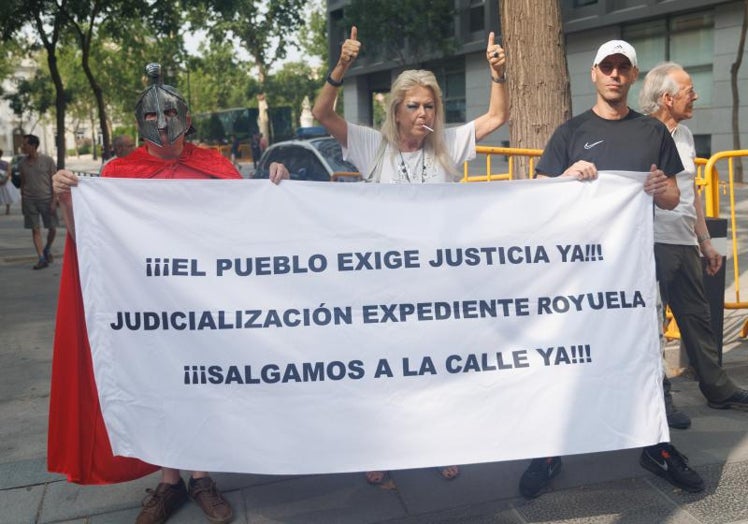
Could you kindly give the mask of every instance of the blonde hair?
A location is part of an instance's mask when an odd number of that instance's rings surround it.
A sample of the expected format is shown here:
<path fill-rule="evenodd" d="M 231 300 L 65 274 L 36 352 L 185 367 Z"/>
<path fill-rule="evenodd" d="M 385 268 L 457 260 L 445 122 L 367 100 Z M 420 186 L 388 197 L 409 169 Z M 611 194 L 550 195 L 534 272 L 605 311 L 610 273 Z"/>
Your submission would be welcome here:
<path fill-rule="evenodd" d="M 427 135 L 424 141 L 423 147 L 425 152 L 431 152 L 446 171 L 454 176 L 459 174 L 450 157 L 444 140 L 445 116 L 442 91 L 433 72 L 425 70 L 406 70 L 399 74 L 392 85 L 385 118 L 381 130 L 384 140 L 390 145 L 392 152 L 399 151 L 400 138 L 396 118 L 396 114 L 405 97 L 406 92 L 415 87 L 423 87 L 431 90 L 435 99 L 435 105 L 434 132 Z"/>

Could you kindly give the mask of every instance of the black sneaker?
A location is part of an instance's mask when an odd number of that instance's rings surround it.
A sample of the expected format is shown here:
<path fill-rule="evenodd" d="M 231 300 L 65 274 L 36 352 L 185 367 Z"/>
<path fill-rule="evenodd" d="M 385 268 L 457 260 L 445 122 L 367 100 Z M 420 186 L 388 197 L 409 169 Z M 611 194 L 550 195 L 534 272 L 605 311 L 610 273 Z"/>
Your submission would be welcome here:
<path fill-rule="evenodd" d="M 533 459 L 528 467 L 521 477 L 519 485 L 519 490 L 523 497 L 530 499 L 537 497 L 550 483 L 553 478 L 558 475 L 562 467 L 562 462 L 560 457 L 552 457 L 548 458 L 541 458 Z"/>
<path fill-rule="evenodd" d="M 687 457 L 676 450 L 675 447 L 668 443 L 664 443 L 644 448 L 640 457 L 640 466 L 663 478 L 675 486 L 689 492 L 701 492 L 704 488 L 704 482 L 697 472 L 688 467 L 687 463 L 688 461 Z"/>
<path fill-rule="evenodd" d="M 726 399 L 720 402 L 708 401 L 708 406 L 715 409 L 728 409 L 732 408 L 735 409 L 748 410 L 748 390 L 740 389 L 738 391 Z"/>

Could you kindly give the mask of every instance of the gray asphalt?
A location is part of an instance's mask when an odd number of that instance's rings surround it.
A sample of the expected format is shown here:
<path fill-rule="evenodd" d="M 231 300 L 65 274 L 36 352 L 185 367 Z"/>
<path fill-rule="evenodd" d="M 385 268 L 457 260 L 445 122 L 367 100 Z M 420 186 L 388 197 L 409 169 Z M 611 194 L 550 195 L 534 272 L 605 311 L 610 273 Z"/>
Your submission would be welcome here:
<path fill-rule="evenodd" d="M 563 471 L 553 482 L 550 491 L 534 501 L 525 501 L 517 491 L 517 481 L 527 461 L 465 465 L 459 478 L 447 483 L 433 470 L 393 471 L 391 485 L 370 487 L 360 473 L 290 477 L 228 474 L 213 475 L 235 508 L 235 522 L 268 523 L 522 523 L 558 522 L 579 523 L 727 523 L 748 522 L 748 412 L 709 409 L 688 372 L 673 377 L 674 400 L 694 420 L 690 430 L 672 430 L 672 442 L 690 458 L 690 464 L 704 477 L 707 486 L 705 492 L 693 495 L 675 488 L 638 466 L 638 451 L 632 450 L 567 457 Z M 157 474 L 136 481 L 110 486 L 77 486 L 46 472 L 46 439 L 52 340 L 63 245 L 63 229 L 53 250 L 57 260 L 46 270 L 32 271 L 35 257 L 29 232 L 24 229 L 18 203 L 9 217 L 0 215 L 0 324 L 2 328 L 0 361 L 0 523 L 133 523 L 146 489 L 158 483 Z M 726 312 L 724 366 L 738 383 L 748 387 L 748 343 L 738 337 L 746 312 L 732 309 Z M 197 506 L 191 503 L 180 509 L 170 522 L 179 523 L 205 522 Z M 70 166 L 83 170 L 97 167 L 88 159 L 71 159 Z M 668 362 L 677 362 L 677 341 L 668 345 Z M 741 220 L 748 219 L 748 210 L 741 210 Z M 728 280 L 728 292 L 735 292 Z"/>

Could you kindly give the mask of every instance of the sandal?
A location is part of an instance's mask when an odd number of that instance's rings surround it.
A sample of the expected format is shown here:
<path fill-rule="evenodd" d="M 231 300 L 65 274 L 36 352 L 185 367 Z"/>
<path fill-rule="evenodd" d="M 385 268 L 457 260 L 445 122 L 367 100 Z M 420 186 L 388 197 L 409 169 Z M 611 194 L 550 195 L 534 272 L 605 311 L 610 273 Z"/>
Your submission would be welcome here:
<path fill-rule="evenodd" d="M 456 479 L 460 474 L 460 470 L 458 466 L 454 465 L 453 466 L 437 467 L 436 470 L 439 474 L 444 480 L 449 481 Z"/>

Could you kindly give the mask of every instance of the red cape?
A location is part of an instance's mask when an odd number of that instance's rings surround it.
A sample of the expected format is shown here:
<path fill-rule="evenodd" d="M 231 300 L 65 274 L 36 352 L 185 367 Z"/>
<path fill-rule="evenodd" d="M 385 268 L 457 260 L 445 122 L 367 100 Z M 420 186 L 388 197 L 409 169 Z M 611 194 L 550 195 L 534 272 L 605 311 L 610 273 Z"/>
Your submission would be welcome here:
<path fill-rule="evenodd" d="M 158 470 L 159 466 L 151 465 L 136 459 L 114 456 L 111 447 L 101 411 L 94 376 L 84 312 L 75 242 L 68 235 L 64 253 L 56 322 L 51 381 L 47 462 L 49 471 L 65 474 L 70 482 L 82 484 L 106 484 L 133 480 Z M 154 157 L 141 147 L 126 157 L 114 160 L 105 167 L 104 176 L 131 178 L 241 178 L 231 163 L 215 151 L 198 148 L 186 143 L 185 148 L 178 160 L 165 161 Z"/>
<path fill-rule="evenodd" d="M 216 150 L 201 148 L 189 143 L 185 143 L 182 153 L 176 160 L 164 160 L 149 154 L 145 146 L 138 148 L 126 157 L 114 159 L 105 166 L 102 176 L 106 177 L 129 178 L 239 178 L 240 176 L 231 162 L 219 154 Z"/>

